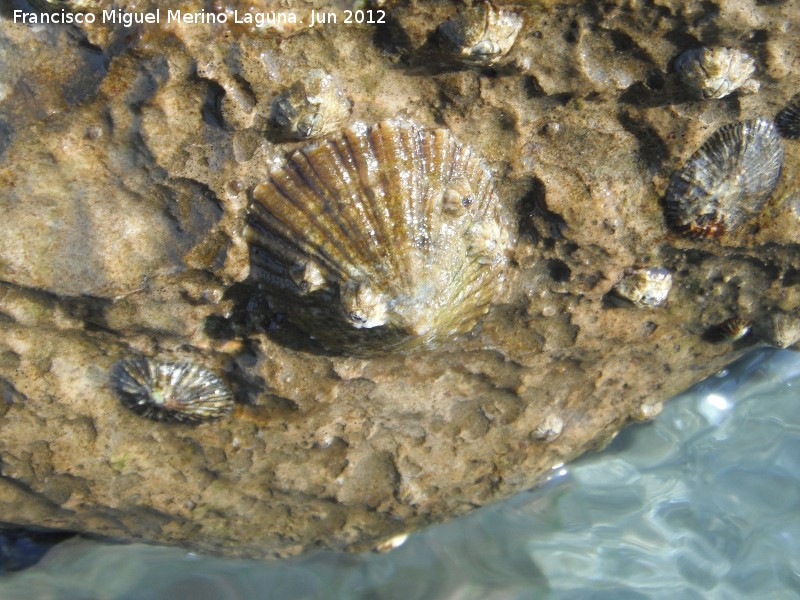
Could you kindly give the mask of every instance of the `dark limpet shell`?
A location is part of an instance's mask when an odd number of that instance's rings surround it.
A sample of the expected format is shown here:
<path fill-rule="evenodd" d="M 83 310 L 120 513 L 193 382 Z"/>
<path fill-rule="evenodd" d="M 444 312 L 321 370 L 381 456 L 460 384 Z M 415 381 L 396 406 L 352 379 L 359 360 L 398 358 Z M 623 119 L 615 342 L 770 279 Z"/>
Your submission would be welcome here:
<path fill-rule="evenodd" d="M 777 185 L 783 162 L 783 146 L 777 130 L 769 119 L 758 118 L 724 126 L 711 135 L 680 169 L 673 174 L 665 196 L 665 212 L 668 223 L 675 231 L 697 237 L 718 237 L 733 230 L 758 213 Z"/>
<path fill-rule="evenodd" d="M 706 332 L 705 337 L 707 341 L 718 343 L 725 342 L 735 342 L 745 337 L 751 332 L 752 326 L 752 322 L 746 318 L 738 317 L 733 317 L 713 326 Z"/>
<path fill-rule="evenodd" d="M 139 415 L 161 421 L 196 423 L 223 417 L 230 413 L 234 406 L 234 397 L 228 385 L 218 376 L 208 369 L 189 361 L 172 362 L 142 357 L 120 360 L 112 369 L 110 377 L 112 386 L 124 405 Z"/>
<path fill-rule="evenodd" d="M 360 123 L 348 128 L 340 135 L 297 151 L 283 168 L 271 172 L 267 180 L 255 188 L 245 235 L 249 244 L 253 276 L 266 292 L 271 306 L 328 349 L 355 354 L 434 347 L 443 340 L 472 329 L 502 285 L 511 235 L 493 189 L 492 177 L 484 161 L 445 129 L 425 130 L 411 121 L 389 120 L 370 127 Z"/>
<path fill-rule="evenodd" d="M 791 139 L 796 139 L 800 138 L 800 93 L 794 95 L 782 110 L 778 112 L 775 118 L 775 124 L 782 136 Z"/>

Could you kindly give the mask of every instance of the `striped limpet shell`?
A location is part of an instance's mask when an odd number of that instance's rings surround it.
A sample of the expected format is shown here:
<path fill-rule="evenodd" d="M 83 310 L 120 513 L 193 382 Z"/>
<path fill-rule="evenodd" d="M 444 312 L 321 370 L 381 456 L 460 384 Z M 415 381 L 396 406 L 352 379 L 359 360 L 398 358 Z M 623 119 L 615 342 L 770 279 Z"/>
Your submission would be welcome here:
<path fill-rule="evenodd" d="M 708 341 L 719 343 L 724 342 L 735 342 L 740 340 L 749 334 L 752 328 L 752 322 L 746 318 L 738 317 L 732 317 L 712 327 L 706 332 L 705 336 Z"/>
<path fill-rule="evenodd" d="M 775 118 L 775 124 L 782 136 L 789 139 L 796 139 L 800 138 L 800 94 L 795 94 L 781 111 L 779 111 Z"/>
<path fill-rule="evenodd" d="M 758 118 L 724 126 L 711 135 L 704 143 L 671 178 L 665 197 L 665 212 L 668 223 L 675 231 L 697 237 L 718 237 L 735 229 L 758 213 L 777 185 L 783 162 L 783 146 L 778 132 L 770 119 Z"/>
<path fill-rule="evenodd" d="M 193 362 L 186 360 L 174 362 L 142 357 L 120 360 L 111 370 L 111 385 L 125 407 L 142 416 L 161 421 L 195 423 L 224 417 L 232 411 L 234 406 L 234 396 L 225 381 L 213 372 Z"/>
<path fill-rule="evenodd" d="M 254 189 L 245 236 L 250 246 L 251 274 L 267 294 L 271 307 L 330 350 L 354 354 L 427 348 L 472 329 L 502 286 L 511 238 L 508 222 L 494 192 L 491 173 L 482 159 L 445 129 L 426 130 L 411 121 L 389 120 L 370 126 L 359 123 L 344 130 L 343 134 L 296 151 L 283 168 L 270 172 L 268 179 Z"/>

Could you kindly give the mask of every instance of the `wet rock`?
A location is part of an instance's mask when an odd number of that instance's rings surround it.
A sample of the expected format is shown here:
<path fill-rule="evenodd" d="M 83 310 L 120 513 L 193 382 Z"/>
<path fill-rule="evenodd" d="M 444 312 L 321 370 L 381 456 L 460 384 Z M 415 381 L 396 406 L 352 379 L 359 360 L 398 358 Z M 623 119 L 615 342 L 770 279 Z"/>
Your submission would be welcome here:
<path fill-rule="evenodd" d="M 800 56 L 800 23 L 793 3 L 741 1 L 717 3 L 673 1 L 647 5 L 542 2 L 518 9 L 524 24 L 507 56 L 498 62 L 436 70 L 414 62 L 437 27 L 458 12 L 447 2 L 383 3 L 387 23 L 319 26 L 192 23 L 69 28 L 0 22 L 0 121 L 0 240 L 0 471 L 0 508 L 6 521 L 189 547 L 206 552 L 255 557 L 295 554 L 318 547 L 364 549 L 535 485 L 552 467 L 603 445 L 628 421 L 651 418 L 665 399 L 728 364 L 754 343 L 796 344 L 800 301 L 798 144 L 784 139 L 783 174 L 757 214 L 728 235 L 713 239 L 686 238 L 668 229 L 662 204 L 671 176 L 711 134 L 725 125 L 776 114 L 796 92 L 790 75 Z M 244 230 L 254 188 L 302 144 L 272 137 L 272 104 L 282 91 L 314 68 L 332 74 L 353 106 L 348 122 L 376 123 L 401 116 L 429 129 L 444 128 L 485 158 L 512 235 L 507 280 L 474 325 L 432 350 L 359 355 L 323 343 L 281 311 L 252 273 Z M 227 417 L 195 424 L 143 420 L 120 404 L 111 381 L 113 365 L 128 356 L 188 357 L 226 382 L 237 403 Z M 754 59 L 762 86 L 758 93 L 713 100 L 688 99 L 674 73 L 674 57 L 696 45 L 740 48 Z M 656 266 L 673 276 L 668 299 L 655 309 L 607 302 L 634 266 Z M 707 339 L 709 329 L 739 316 L 752 322 L 752 334 L 724 344 Z M 244 2 L 194 2 L 181 9 L 230 15 L 250 10 Z M 292 9 L 303 19 L 318 2 Z M 152 10 L 156 3 L 142 2 L 129 11 Z"/>

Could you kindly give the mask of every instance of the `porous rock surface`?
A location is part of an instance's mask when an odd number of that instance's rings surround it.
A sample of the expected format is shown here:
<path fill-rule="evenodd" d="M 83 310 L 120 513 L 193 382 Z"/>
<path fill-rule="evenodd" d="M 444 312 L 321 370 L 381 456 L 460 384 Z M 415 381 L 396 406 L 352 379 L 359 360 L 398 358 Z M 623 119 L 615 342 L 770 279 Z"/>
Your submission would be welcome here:
<path fill-rule="evenodd" d="M 491 67 L 442 65 L 427 53 L 432 31 L 461 5 L 451 2 L 422 0 L 367 4 L 388 13 L 385 25 L 266 26 L 194 24 L 54 26 L 13 23 L 12 9 L 33 10 L 22 0 L 0 10 L 0 452 L 0 511 L 3 520 L 241 556 L 289 555 L 319 547 L 361 549 L 531 487 L 558 464 L 601 446 L 627 422 L 651 417 L 663 401 L 759 344 L 787 345 L 797 341 L 800 298 L 800 144 L 785 139 L 785 167 L 778 188 L 757 220 L 718 240 L 686 239 L 667 229 L 661 202 L 670 175 L 719 125 L 774 114 L 796 91 L 800 60 L 800 17 L 792 2 L 659 0 L 654 2 L 526 2 L 523 28 L 509 55 Z M 500 198 L 515 214 L 517 239 L 506 289 L 472 333 L 425 354 L 353 358 L 318 349 L 267 305 L 251 280 L 242 229 L 251 189 L 297 145 L 276 139 L 269 120 L 271 102 L 302 73 L 316 67 L 335 75 L 353 102 L 353 119 L 370 123 L 400 115 L 429 126 L 446 126 L 489 161 Z M 114 363 L 131 355 L 190 358 L 227 377 L 239 403 L 231 418 L 197 426 L 152 422 L 124 409 L 108 383 Z M 756 60 L 760 93 L 699 102 L 681 87 L 672 65 L 680 52 L 702 44 L 741 48 Z M 651 308 L 610 301 L 610 291 L 630 269 L 648 266 L 669 268 L 675 282 L 664 306 Z M 739 341 L 711 340 L 708 329 L 734 316 L 752 320 L 753 333 Z M 307 20 L 309 7 L 343 12 L 348 3 L 259 4 L 258 10 L 292 10 Z M 248 2 L 157 3 L 197 11 L 248 11 Z M 117 4 L 130 12 L 154 11 L 156 2 L 129 0 Z M 74 10 L 108 9 L 101 1 L 80 3 Z"/>

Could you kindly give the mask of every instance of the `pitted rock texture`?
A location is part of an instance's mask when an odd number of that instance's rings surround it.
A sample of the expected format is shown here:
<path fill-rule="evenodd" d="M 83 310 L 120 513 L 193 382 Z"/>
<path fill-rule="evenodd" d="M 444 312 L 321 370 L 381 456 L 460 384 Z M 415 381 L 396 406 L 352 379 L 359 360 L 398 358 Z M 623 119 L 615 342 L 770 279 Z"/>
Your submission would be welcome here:
<path fill-rule="evenodd" d="M 429 41 L 436 27 L 462 6 L 442 1 L 386 2 L 387 24 L 268 28 L 205 24 L 55 26 L 14 23 L 9 8 L 0 8 L 0 240 L 0 506 L 4 520 L 241 556 L 290 555 L 320 547 L 361 549 L 531 487 L 554 466 L 603 445 L 628 421 L 653 417 L 663 400 L 719 369 L 755 344 L 792 345 L 800 334 L 799 142 L 784 139 L 785 161 L 781 181 L 758 218 L 719 240 L 689 240 L 668 230 L 661 201 L 671 175 L 720 125 L 776 113 L 795 92 L 800 63 L 800 14 L 790 2 L 668 0 L 656 3 L 541 2 L 519 9 L 526 23 L 507 57 L 488 68 L 439 63 Z M 352 119 L 371 123 L 402 115 L 428 127 L 445 126 L 488 160 L 501 202 L 516 216 L 517 238 L 507 285 L 473 332 L 426 354 L 356 358 L 326 352 L 270 308 L 249 275 L 248 251 L 242 233 L 251 190 L 299 144 L 282 142 L 269 118 L 276 95 L 312 68 L 337 76 L 353 105 Z M 133 355 L 194 360 L 228 379 L 238 402 L 231 418 L 197 426 L 151 422 L 123 408 L 108 382 L 114 363 Z M 688 48 L 710 44 L 741 49 L 754 58 L 760 93 L 699 102 L 682 87 L 673 60 Z M 658 309 L 608 302 L 613 288 L 632 268 L 663 267 L 674 275 L 669 297 Z M 711 343 L 704 333 L 733 316 L 752 320 L 753 332 L 740 341 Z M 180 3 L 182 10 L 247 11 L 246 2 Z M 130 11 L 156 10 L 155 2 L 121 2 Z"/>

